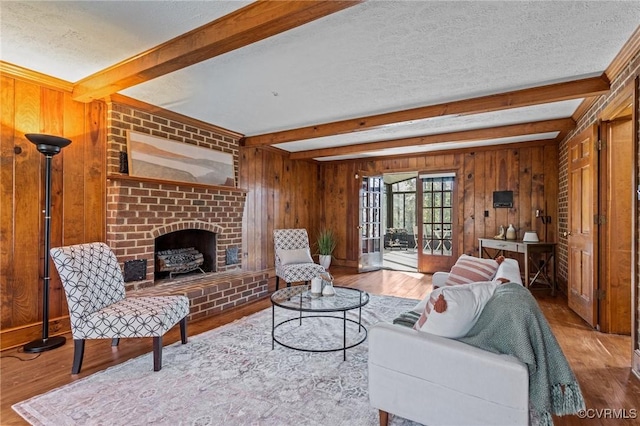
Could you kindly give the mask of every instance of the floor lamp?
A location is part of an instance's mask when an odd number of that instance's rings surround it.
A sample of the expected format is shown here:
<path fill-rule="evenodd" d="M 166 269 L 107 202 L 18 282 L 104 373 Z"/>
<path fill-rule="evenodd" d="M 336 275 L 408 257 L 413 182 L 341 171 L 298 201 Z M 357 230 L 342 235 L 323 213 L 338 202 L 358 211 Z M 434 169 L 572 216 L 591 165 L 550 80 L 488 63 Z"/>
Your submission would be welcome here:
<path fill-rule="evenodd" d="M 71 143 L 69 139 L 43 134 L 26 134 L 25 137 L 30 141 L 36 145 L 38 151 L 45 156 L 45 197 L 44 220 L 44 264 L 43 287 L 43 307 L 42 330 L 42 338 L 30 342 L 23 346 L 24 352 L 31 353 L 37 353 L 51 350 L 64 345 L 66 339 L 62 336 L 49 337 L 49 288 L 50 276 L 49 271 L 50 231 L 50 226 L 51 218 L 50 214 L 51 204 L 51 163 L 52 157 L 60 152 L 63 147 L 65 147 Z"/>

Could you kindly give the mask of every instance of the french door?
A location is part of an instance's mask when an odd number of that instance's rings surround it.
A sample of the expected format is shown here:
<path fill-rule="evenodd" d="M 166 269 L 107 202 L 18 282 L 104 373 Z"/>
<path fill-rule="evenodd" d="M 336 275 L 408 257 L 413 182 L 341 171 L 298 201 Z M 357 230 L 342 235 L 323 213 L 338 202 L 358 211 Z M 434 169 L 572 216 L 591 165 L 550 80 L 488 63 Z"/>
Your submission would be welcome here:
<path fill-rule="evenodd" d="M 381 269 L 383 265 L 383 260 L 382 241 L 383 237 L 382 230 L 382 196 L 383 180 L 382 176 L 369 176 L 361 175 L 361 186 L 359 192 L 359 251 L 358 272 L 365 272 Z"/>
<path fill-rule="evenodd" d="M 453 243 L 457 240 L 457 232 L 454 224 L 456 200 L 454 189 L 455 185 L 455 173 L 432 173 L 424 172 L 419 174 L 417 189 L 417 225 L 418 271 L 428 273 L 450 270 L 457 258 L 457 244 Z"/>

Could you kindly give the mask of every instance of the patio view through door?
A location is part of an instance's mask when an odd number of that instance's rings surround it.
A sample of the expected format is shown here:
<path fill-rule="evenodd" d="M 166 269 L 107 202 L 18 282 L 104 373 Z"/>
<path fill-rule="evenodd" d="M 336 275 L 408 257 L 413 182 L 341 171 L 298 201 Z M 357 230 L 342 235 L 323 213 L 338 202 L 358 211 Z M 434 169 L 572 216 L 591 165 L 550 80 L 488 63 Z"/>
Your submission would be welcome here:
<path fill-rule="evenodd" d="M 359 193 L 359 234 L 360 246 L 358 266 L 358 272 L 366 272 L 381 269 L 383 264 L 382 237 L 382 195 L 383 181 L 382 176 L 366 176 L 361 174 L 361 185 Z"/>
<path fill-rule="evenodd" d="M 453 243 L 457 238 L 457 232 L 454 226 L 455 208 L 456 201 L 454 195 L 455 173 L 434 173 L 422 172 L 419 176 L 419 184 L 416 192 L 417 204 L 422 207 L 417 210 L 418 220 L 417 245 L 420 249 L 418 253 L 418 268 L 420 272 L 430 273 L 440 271 L 449 271 L 457 258 L 457 245 Z"/>

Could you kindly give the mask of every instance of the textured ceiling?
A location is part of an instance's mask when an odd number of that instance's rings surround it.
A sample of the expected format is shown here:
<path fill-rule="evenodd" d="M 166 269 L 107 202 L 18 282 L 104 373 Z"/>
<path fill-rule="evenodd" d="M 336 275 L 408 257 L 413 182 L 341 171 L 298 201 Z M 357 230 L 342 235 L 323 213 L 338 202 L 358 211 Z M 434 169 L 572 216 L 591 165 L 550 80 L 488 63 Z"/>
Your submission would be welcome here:
<path fill-rule="evenodd" d="M 474 1 L 368 1 L 258 42 L 122 91 L 126 95 L 248 136 L 493 94 L 602 74 L 640 23 L 640 1 L 524 1 L 510 2 Z M 1 2 L 0 7 L 1 60 L 74 82 L 240 8 L 250 2 L 220 1 L 181 1 Z M 448 116 L 386 126 L 365 131 L 280 144 L 279 148 L 292 152 L 494 126 L 570 117 L 581 99 L 497 112 L 463 116 Z M 557 131 L 490 141 L 435 144 L 321 158 L 327 160 L 364 156 L 398 154 L 428 150 L 555 138 Z"/>

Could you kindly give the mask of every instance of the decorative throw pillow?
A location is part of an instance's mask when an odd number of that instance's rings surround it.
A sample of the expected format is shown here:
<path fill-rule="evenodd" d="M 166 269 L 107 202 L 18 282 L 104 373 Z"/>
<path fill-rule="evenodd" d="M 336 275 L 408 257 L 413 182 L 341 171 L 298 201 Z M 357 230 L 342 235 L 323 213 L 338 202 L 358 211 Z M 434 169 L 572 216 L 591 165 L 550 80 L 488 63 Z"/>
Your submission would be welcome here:
<path fill-rule="evenodd" d="M 445 286 L 450 286 L 462 284 L 467 284 L 482 281 L 488 281 L 492 280 L 499 266 L 498 261 L 491 259 L 478 258 L 463 254 L 452 268 L 445 282 Z"/>
<path fill-rule="evenodd" d="M 414 329 L 419 330 L 423 327 L 429 316 L 433 310 L 436 301 L 436 297 L 434 297 L 434 293 L 440 289 L 434 290 L 417 305 L 412 311 L 417 312 L 421 315 L 418 320 L 413 327 Z"/>
<path fill-rule="evenodd" d="M 279 249 L 277 250 L 277 254 L 280 259 L 280 261 L 283 266 L 292 264 L 309 263 L 314 263 L 314 262 L 311 256 L 309 248 L 302 248 L 300 249 L 289 249 L 291 250 Z"/>
<path fill-rule="evenodd" d="M 497 271 L 495 275 L 494 281 L 499 281 L 503 283 L 510 282 L 518 283 L 522 285 L 522 279 L 520 274 L 519 265 L 517 261 L 513 259 L 507 259 L 500 264 Z"/>
<path fill-rule="evenodd" d="M 431 293 L 429 300 L 419 320 L 414 324 L 414 329 L 449 338 L 459 338 L 465 336 L 477 321 L 484 307 L 493 294 L 498 284 L 497 282 L 487 281 L 470 284 L 439 288 Z"/>

